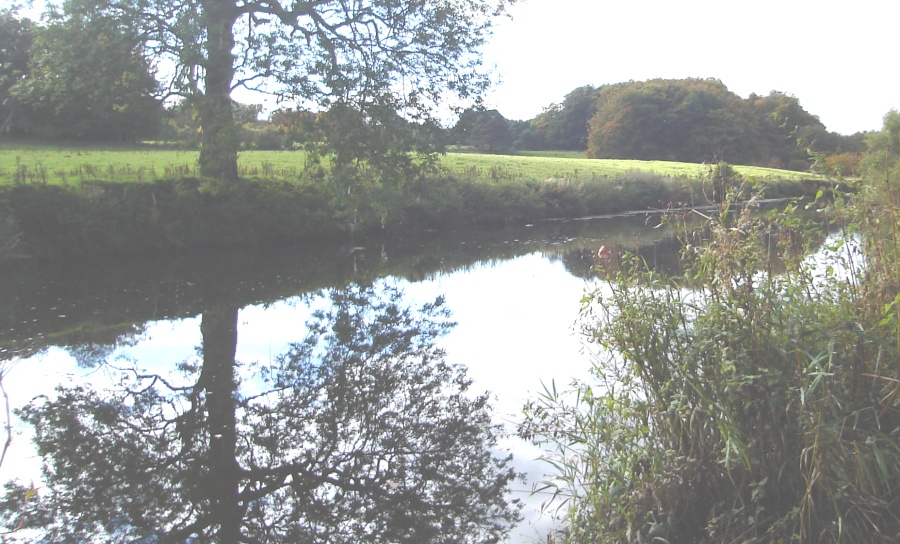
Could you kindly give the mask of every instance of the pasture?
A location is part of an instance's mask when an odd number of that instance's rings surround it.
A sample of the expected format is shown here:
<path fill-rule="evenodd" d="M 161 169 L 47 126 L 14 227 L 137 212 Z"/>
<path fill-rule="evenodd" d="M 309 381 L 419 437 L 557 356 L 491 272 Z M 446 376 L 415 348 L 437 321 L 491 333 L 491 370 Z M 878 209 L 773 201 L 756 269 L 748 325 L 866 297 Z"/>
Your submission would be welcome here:
<path fill-rule="evenodd" d="M 84 181 L 139 182 L 199 176 L 198 151 L 145 146 L 128 147 L 27 145 L 5 143 L 0 145 L 0 184 L 41 183 L 64 185 Z M 565 181 L 598 181 L 619 178 L 638 171 L 671 178 L 696 179 L 708 176 L 711 165 L 671 162 L 580 158 L 573 154 L 531 152 L 526 154 L 508 155 L 469 153 L 448 153 L 441 158 L 440 165 L 448 174 L 468 182 Z M 239 173 L 244 178 L 292 181 L 302 181 L 307 157 L 303 151 L 265 151 L 247 150 L 239 153 Z M 808 173 L 747 166 L 735 166 L 739 174 L 770 181 L 789 181 L 811 178 Z"/>

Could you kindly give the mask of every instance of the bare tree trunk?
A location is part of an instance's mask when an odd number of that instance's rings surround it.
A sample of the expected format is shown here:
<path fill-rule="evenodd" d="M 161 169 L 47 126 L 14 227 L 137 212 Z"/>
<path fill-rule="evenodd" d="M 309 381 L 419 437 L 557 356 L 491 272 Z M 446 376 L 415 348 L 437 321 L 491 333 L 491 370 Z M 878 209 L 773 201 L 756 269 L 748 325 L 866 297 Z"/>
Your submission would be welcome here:
<path fill-rule="evenodd" d="M 234 58 L 232 53 L 235 43 L 233 28 L 237 15 L 236 7 L 233 0 L 202 0 L 201 5 L 206 23 L 207 35 L 206 42 L 207 56 L 205 68 L 205 91 L 200 103 L 200 115 L 202 130 L 202 145 L 200 155 L 200 172 L 202 176 L 226 180 L 236 180 L 238 176 L 237 165 L 238 137 L 232 110 L 231 87 L 234 75 Z"/>

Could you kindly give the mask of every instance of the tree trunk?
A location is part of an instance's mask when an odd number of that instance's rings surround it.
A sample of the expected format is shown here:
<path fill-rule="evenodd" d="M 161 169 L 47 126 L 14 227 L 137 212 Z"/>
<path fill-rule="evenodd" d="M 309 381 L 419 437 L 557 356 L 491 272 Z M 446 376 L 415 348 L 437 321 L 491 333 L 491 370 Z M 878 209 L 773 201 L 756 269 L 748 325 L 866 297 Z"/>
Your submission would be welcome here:
<path fill-rule="evenodd" d="M 238 309 L 234 307 L 206 311 L 202 314 L 201 329 L 203 340 L 203 367 L 200 380 L 205 391 L 209 439 L 209 449 L 207 462 L 209 480 L 205 485 L 212 516 L 218 521 L 219 531 L 217 541 L 221 544 L 239 544 L 243 515 L 239 500 L 239 490 L 241 471 L 236 455 L 236 400 L 235 357 L 237 338 L 237 325 Z"/>
<path fill-rule="evenodd" d="M 232 53 L 235 43 L 233 28 L 237 14 L 234 0 L 201 0 L 201 5 L 206 23 L 207 34 L 206 41 L 205 92 L 201 99 L 199 110 L 202 130 L 202 145 L 200 155 L 200 172 L 202 176 L 226 180 L 236 180 L 238 176 L 237 167 L 238 138 L 232 110 L 231 87 L 234 75 L 234 58 Z"/>

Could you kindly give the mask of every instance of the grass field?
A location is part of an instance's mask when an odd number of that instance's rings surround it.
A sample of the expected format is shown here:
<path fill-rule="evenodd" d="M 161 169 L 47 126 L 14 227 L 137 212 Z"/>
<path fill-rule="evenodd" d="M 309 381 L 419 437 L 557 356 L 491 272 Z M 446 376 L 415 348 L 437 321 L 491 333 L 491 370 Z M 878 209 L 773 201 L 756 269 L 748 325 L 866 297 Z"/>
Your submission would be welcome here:
<path fill-rule="evenodd" d="M 692 163 L 606 159 L 590 159 L 572 156 L 559 156 L 553 151 L 548 156 L 531 153 L 524 155 L 447 154 L 441 162 L 450 172 L 464 178 L 507 180 L 517 179 L 560 180 L 585 180 L 611 178 L 637 171 L 645 171 L 669 177 L 699 178 L 708 174 L 712 166 Z M 807 173 L 748 166 L 736 166 L 736 170 L 742 175 L 767 179 L 803 179 L 811 176 Z"/>
<path fill-rule="evenodd" d="M 147 147 L 126 148 L 116 147 L 70 147 L 0 144 L 0 184 L 21 183 L 39 183 L 64 184 L 88 180 L 126 182 L 145 181 L 198 175 L 198 152 Z M 575 153 L 531 152 L 515 155 L 501 155 L 469 153 L 449 153 L 442 158 L 441 164 L 451 174 L 468 181 L 492 182 L 526 180 L 551 180 L 586 181 L 617 177 L 634 171 L 644 171 L 670 177 L 699 178 L 707 174 L 711 166 L 699 164 L 655 161 L 585 159 Z M 242 151 L 239 156 L 239 171 L 243 177 L 291 180 L 300 180 L 306 158 L 302 151 Z M 736 170 L 746 176 L 772 180 L 776 179 L 787 180 L 809 178 L 810 174 L 759 167 L 736 166 Z"/>

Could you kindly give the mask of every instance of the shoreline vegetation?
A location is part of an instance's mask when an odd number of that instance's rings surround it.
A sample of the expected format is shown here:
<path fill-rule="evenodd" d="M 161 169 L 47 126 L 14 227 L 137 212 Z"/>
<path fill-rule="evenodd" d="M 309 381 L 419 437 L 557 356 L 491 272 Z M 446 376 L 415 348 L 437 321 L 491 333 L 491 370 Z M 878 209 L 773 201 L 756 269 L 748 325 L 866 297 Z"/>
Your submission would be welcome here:
<path fill-rule="evenodd" d="M 310 239 L 362 237 L 426 231 L 497 227 L 537 221 L 707 205 L 717 200 L 714 181 L 720 166 L 656 161 L 584 159 L 568 155 L 493 155 L 473 153 L 449 153 L 441 157 L 437 171 L 411 180 L 360 181 L 349 184 L 333 178 L 321 168 L 307 168 L 303 151 L 246 151 L 239 157 L 239 181 L 225 182 L 198 177 L 197 152 L 159 148 L 65 147 L 0 144 L 0 252 L 12 261 L 16 257 L 51 260 L 104 255 L 121 256 L 201 248 L 285 243 Z M 726 181 L 763 190 L 768 198 L 812 197 L 827 183 L 814 175 L 766 168 L 733 166 Z"/>
<path fill-rule="evenodd" d="M 865 175 L 848 194 L 839 187 L 818 195 L 827 201 L 821 210 L 838 226 L 823 244 L 803 236 L 817 228 L 799 215 L 795 204 L 765 215 L 733 211 L 731 194 L 699 225 L 674 225 L 682 234 L 684 272 L 668 277 L 629 255 L 598 265 L 610 273 L 582 299 L 581 332 L 594 349 L 589 378 L 559 387 L 551 383 L 526 406 L 518 435 L 540 447 L 553 472 L 535 487 L 561 501 L 566 524 L 547 540 L 583 544 L 634 542 L 705 543 L 719 542 L 788 543 L 896 542 L 900 531 L 900 268 L 900 193 L 897 188 L 897 140 L 900 130 L 887 131 L 871 144 Z"/>

